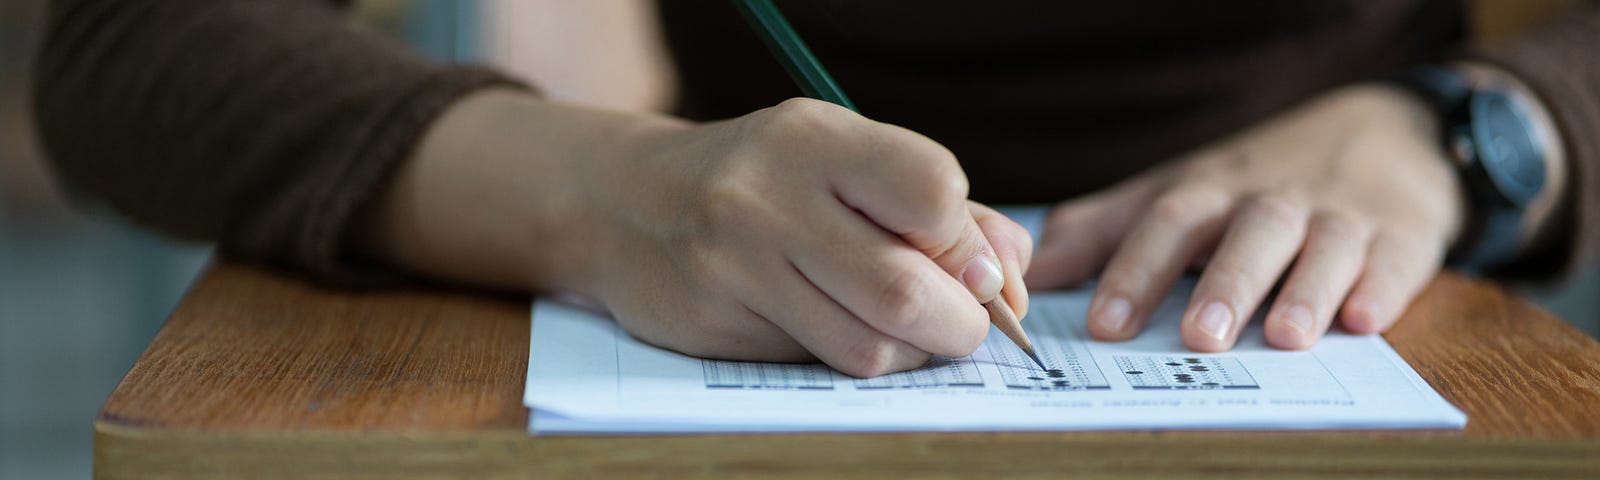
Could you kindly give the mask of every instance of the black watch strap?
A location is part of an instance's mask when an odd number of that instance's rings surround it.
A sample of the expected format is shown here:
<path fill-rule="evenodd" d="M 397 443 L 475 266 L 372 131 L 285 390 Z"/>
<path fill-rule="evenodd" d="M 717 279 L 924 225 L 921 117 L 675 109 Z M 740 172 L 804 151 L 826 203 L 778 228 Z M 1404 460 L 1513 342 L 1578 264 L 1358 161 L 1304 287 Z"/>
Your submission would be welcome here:
<path fill-rule="evenodd" d="M 1465 105 L 1472 92 L 1471 84 L 1463 75 L 1447 67 L 1435 65 L 1424 65 L 1409 69 L 1394 78 L 1396 84 L 1423 98 L 1438 113 L 1446 128 L 1455 123 L 1451 116 L 1465 111 Z"/>
<path fill-rule="evenodd" d="M 1483 273 L 1513 261 L 1519 253 L 1526 207 L 1543 186 L 1544 152 L 1535 137 L 1525 111 L 1507 92 L 1495 89 L 1474 89 L 1470 81 L 1458 71 L 1442 66 L 1425 66 L 1409 70 L 1396 79 L 1396 83 L 1422 97 L 1440 114 L 1442 141 L 1447 155 L 1451 156 L 1470 203 L 1468 221 L 1447 260 L 1452 267 L 1471 273 Z"/>

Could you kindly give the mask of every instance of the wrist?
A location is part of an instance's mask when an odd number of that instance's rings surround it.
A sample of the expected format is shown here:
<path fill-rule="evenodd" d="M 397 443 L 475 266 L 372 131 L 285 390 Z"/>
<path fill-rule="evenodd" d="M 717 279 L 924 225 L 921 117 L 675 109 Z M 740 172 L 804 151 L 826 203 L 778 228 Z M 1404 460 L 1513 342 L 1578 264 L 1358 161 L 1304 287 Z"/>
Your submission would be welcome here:
<path fill-rule="evenodd" d="M 1509 93 L 1525 112 L 1533 135 L 1544 146 L 1545 176 L 1544 188 L 1528 206 L 1523 224 L 1523 237 L 1520 244 L 1524 251 L 1546 243 L 1559 222 L 1551 219 L 1558 217 L 1566 197 L 1567 162 L 1564 145 L 1561 140 L 1552 114 L 1531 88 L 1511 73 L 1490 64 L 1478 62 L 1462 62 L 1451 65 L 1464 74 L 1474 87 L 1495 86 Z"/>
<path fill-rule="evenodd" d="M 585 165 L 609 154 L 617 134 L 659 120 L 628 114 L 596 111 L 548 102 L 518 91 L 488 90 L 462 98 L 435 121 L 387 189 L 371 209 L 361 245 L 384 260 L 425 275 L 477 285 L 515 290 L 591 294 L 595 251 L 586 243 L 591 231 L 583 184 L 574 180 Z"/>
<path fill-rule="evenodd" d="M 1394 82 L 1424 100 L 1443 123 L 1440 139 L 1458 181 L 1468 195 L 1470 207 L 1465 230 L 1455 236 L 1448 262 L 1456 268 L 1481 273 L 1499 269 L 1524 255 L 1552 222 L 1548 222 L 1563 195 L 1564 162 L 1548 115 L 1526 87 L 1503 71 L 1483 65 L 1468 64 L 1451 66 L 1423 65 L 1396 76 Z"/>

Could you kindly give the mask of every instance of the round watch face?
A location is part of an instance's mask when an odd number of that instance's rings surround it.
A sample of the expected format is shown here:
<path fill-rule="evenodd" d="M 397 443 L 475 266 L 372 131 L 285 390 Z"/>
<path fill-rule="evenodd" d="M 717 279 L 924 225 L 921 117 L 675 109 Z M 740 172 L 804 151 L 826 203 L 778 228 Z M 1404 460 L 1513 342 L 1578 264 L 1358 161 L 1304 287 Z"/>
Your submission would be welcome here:
<path fill-rule="evenodd" d="M 1480 91 L 1472 96 L 1469 107 L 1472 120 L 1472 138 L 1477 147 L 1477 158 L 1488 177 L 1502 196 L 1515 206 L 1524 207 L 1543 189 L 1545 178 L 1544 152 L 1535 137 L 1531 125 L 1518 105 L 1505 93 L 1493 91 Z"/>

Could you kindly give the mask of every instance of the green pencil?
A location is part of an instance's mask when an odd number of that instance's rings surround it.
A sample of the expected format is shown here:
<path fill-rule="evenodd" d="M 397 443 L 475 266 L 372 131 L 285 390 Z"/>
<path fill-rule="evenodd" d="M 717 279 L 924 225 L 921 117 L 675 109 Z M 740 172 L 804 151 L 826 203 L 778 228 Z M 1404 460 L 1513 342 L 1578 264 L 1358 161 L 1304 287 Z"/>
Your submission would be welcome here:
<path fill-rule="evenodd" d="M 826 101 L 859 112 L 778 10 L 771 0 L 733 0 L 734 4 L 792 78 L 809 97 Z M 1009 338 L 1042 370 L 1049 370 L 1037 355 L 1014 312 L 1005 301 L 1002 295 L 984 304 L 994 324 Z"/>
<path fill-rule="evenodd" d="M 770 0 L 734 0 L 733 3 L 772 52 L 775 57 L 808 97 L 824 100 L 856 111 L 857 109 Z"/>

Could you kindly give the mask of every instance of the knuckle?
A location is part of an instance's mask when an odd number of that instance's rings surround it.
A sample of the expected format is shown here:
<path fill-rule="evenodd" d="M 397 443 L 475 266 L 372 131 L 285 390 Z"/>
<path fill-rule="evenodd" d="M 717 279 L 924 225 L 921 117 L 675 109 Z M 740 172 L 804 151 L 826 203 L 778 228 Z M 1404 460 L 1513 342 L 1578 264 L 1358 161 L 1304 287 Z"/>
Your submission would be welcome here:
<path fill-rule="evenodd" d="M 825 111 L 832 110 L 837 107 L 830 103 L 815 99 L 803 97 L 792 97 L 781 102 L 773 108 L 779 111 L 788 114 L 805 116 L 806 115 L 820 114 Z"/>
<path fill-rule="evenodd" d="M 1147 291 L 1151 285 L 1153 278 L 1152 272 L 1143 266 L 1117 266 L 1106 270 L 1101 281 L 1108 290 L 1116 292 L 1130 293 Z"/>
<path fill-rule="evenodd" d="M 761 218 L 761 213 L 766 197 L 758 192 L 748 174 L 744 173 L 743 167 L 732 167 L 732 171 L 726 171 L 707 180 L 703 188 L 702 201 L 706 218 L 700 219 L 715 225 L 737 224 Z"/>
<path fill-rule="evenodd" d="M 1362 280 L 1362 291 L 1368 294 L 1387 295 L 1398 289 L 1401 278 L 1406 277 L 1402 267 L 1395 262 L 1370 261 L 1366 264 Z"/>
<path fill-rule="evenodd" d="M 1150 215 L 1154 220 L 1172 224 L 1179 224 L 1187 222 L 1196 210 L 1195 204 L 1184 196 L 1173 194 L 1168 194 L 1160 197 L 1151 206 Z"/>
<path fill-rule="evenodd" d="M 896 332 L 909 331 L 924 319 L 926 299 L 926 294 L 930 289 L 930 281 L 925 275 L 913 270 L 905 270 L 891 277 L 883 285 L 878 298 L 876 314 L 878 322 L 884 329 Z"/>
<path fill-rule="evenodd" d="M 965 210 L 970 188 L 969 180 L 954 158 L 950 156 L 949 161 L 935 161 L 927 170 L 929 177 L 927 181 L 929 198 L 927 203 L 939 213 L 946 215 L 952 215 Z"/>
<path fill-rule="evenodd" d="M 1030 252 L 1034 249 L 1035 241 L 1025 227 L 1013 220 L 1007 218 L 1003 220 L 1004 229 L 1009 231 L 1009 235 L 1017 241 L 1019 250 L 1019 254 L 1025 252 Z"/>
<path fill-rule="evenodd" d="M 954 157 L 940 147 L 941 155 L 908 155 L 906 159 L 896 162 L 889 175 L 916 187 L 905 190 L 910 198 L 904 199 L 910 204 L 919 206 L 919 211 L 926 216 L 925 221 L 936 222 L 959 217 L 966 212 L 968 195 L 970 190 L 969 180 Z"/>
<path fill-rule="evenodd" d="M 1308 211 L 1303 203 L 1285 194 L 1260 194 L 1252 197 L 1249 201 L 1246 212 L 1256 220 L 1264 222 L 1277 229 L 1286 230 L 1303 228 Z"/>
<path fill-rule="evenodd" d="M 933 186 L 932 190 L 939 196 L 955 203 L 952 207 L 965 209 L 965 202 L 970 192 L 970 185 L 969 180 L 956 157 L 946 149 L 930 140 L 923 139 L 929 144 L 929 152 L 919 156 L 925 159 L 926 167 L 923 171 L 927 172 L 929 176 L 929 184 Z"/>
<path fill-rule="evenodd" d="M 1412 232 L 1393 229 L 1382 229 L 1376 235 L 1374 242 L 1374 248 L 1380 248 L 1388 253 L 1388 260 L 1416 260 L 1427 259 L 1433 256 L 1438 248 L 1431 246 L 1429 242 Z M 1420 263 L 1415 261 L 1395 261 L 1394 263 Z"/>
<path fill-rule="evenodd" d="M 1436 271 L 1441 261 L 1438 256 L 1430 252 L 1425 248 L 1419 247 L 1390 265 L 1385 272 L 1392 277 L 1392 285 L 1401 292 L 1407 292 L 1418 290 L 1428 282 Z"/>
<path fill-rule="evenodd" d="M 840 114 L 844 108 L 823 101 L 806 98 L 790 98 L 767 110 L 770 118 L 761 125 L 771 130 L 763 130 L 764 133 L 776 133 L 783 134 L 799 131 L 811 131 L 819 129 L 833 130 L 840 126 L 845 117 Z"/>
<path fill-rule="evenodd" d="M 1188 187 L 1162 194 L 1150 206 L 1150 215 L 1157 221 L 1173 225 L 1187 225 L 1195 223 L 1202 217 L 1212 213 L 1225 201 L 1226 195 L 1219 190 L 1196 187 Z"/>
<path fill-rule="evenodd" d="M 949 239 L 953 242 L 948 247 L 925 250 L 933 259 L 935 263 L 953 274 L 958 274 L 966 269 L 969 261 L 980 256 L 988 256 L 993 247 L 988 241 L 981 228 L 962 228 L 958 234 Z"/>
<path fill-rule="evenodd" d="M 1086 224 L 1087 214 L 1087 204 L 1079 200 L 1062 203 L 1049 211 L 1046 222 L 1047 227 L 1075 230 L 1077 226 Z"/>
<path fill-rule="evenodd" d="M 1069 204 L 1056 208 L 1044 225 L 1042 237 L 1047 243 L 1056 241 L 1062 238 L 1069 238 L 1077 242 L 1086 242 L 1093 251 L 1105 251 L 1107 245 L 1114 243 L 1112 228 L 1094 224 L 1092 215 L 1084 205 Z M 1023 228 L 1022 232 L 1031 247 L 1033 239 Z"/>
<path fill-rule="evenodd" d="M 1314 315 L 1327 310 L 1340 299 L 1345 297 L 1351 290 L 1350 285 L 1337 285 L 1327 281 L 1315 280 L 1311 281 L 1290 281 L 1285 284 L 1278 296 L 1276 303 L 1287 306 L 1299 306 L 1309 309 Z"/>
<path fill-rule="evenodd" d="M 850 375 L 864 378 L 877 376 L 893 372 L 900 361 L 900 351 L 899 344 L 892 340 L 884 338 L 876 338 L 858 342 L 851 349 L 846 352 L 844 357 L 836 367 Z"/>
<path fill-rule="evenodd" d="M 1261 283 L 1238 264 L 1224 262 L 1214 262 L 1206 268 L 1203 275 L 1206 279 L 1204 289 L 1230 299 L 1243 298 L 1242 292 L 1259 291 Z"/>
<path fill-rule="evenodd" d="M 876 163 L 884 166 L 886 173 L 904 181 L 925 187 L 920 189 L 930 196 L 944 200 L 955 199 L 961 208 L 965 208 L 964 201 L 970 192 L 968 180 L 955 154 L 934 140 L 911 130 L 889 124 L 873 123 L 862 131 L 872 139 L 869 145 Z"/>
<path fill-rule="evenodd" d="M 894 362 L 894 354 L 891 342 L 880 340 L 870 340 L 862 342 L 849 352 L 843 366 L 848 374 L 859 377 L 875 377 L 889 372 Z"/>
<path fill-rule="evenodd" d="M 721 242 L 712 242 L 708 241 L 691 245 L 689 255 L 679 256 L 687 259 L 677 261 L 688 264 L 683 267 L 693 276 L 690 282 L 696 287 L 717 294 L 743 296 L 758 287 L 740 267 L 744 263 L 734 249 Z"/>
<path fill-rule="evenodd" d="M 1358 243 L 1362 241 L 1368 236 L 1370 228 L 1355 215 L 1339 210 L 1318 211 L 1310 222 L 1311 235 L 1323 241 L 1346 243 Z"/>

